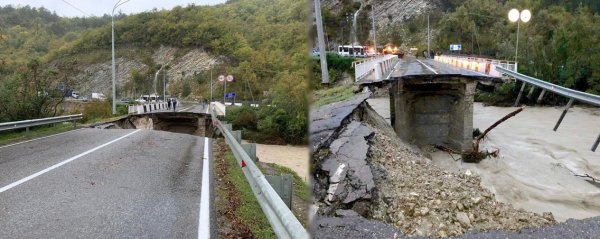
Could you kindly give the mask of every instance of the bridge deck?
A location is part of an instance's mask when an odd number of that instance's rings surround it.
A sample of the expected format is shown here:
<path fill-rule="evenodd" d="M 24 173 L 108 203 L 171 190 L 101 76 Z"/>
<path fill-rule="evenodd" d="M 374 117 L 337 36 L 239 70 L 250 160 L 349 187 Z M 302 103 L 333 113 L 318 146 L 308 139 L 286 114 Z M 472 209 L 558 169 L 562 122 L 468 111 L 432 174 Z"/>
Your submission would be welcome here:
<path fill-rule="evenodd" d="M 366 84 L 379 82 L 397 79 L 408 76 L 431 75 L 462 75 L 468 77 L 477 78 L 480 80 L 499 80 L 499 78 L 486 75 L 481 73 L 460 68 L 434 61 L 433 59 L 420 59 L 410 56 L 405 56 L 395 65 L 393 70 L 387 74 L 385 79 L 367 79 L 360 82 Z"/>

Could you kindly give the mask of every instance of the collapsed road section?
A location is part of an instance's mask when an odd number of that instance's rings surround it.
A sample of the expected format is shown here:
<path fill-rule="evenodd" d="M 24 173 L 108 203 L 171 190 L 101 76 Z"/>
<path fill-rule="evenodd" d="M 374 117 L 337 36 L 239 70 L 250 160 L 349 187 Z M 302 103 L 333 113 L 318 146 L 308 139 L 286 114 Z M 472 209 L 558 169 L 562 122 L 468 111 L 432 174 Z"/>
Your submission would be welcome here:
<path fill-rule="evenodd" d="M 482 186 L 480 177 L 470 171 L 454 172 L 443 170 L 432 163 L 425 152 L 399 138 L 393 128 L 365 102 L 371 93 L 360 93 L 351 99 L 322 106 L 311 110 L 310 140 L 313 166 L 313 202 L 317 210 L 310 230 L 315 238 L 336 238 L 349 237 L 388 238 L 409 236 L 440 237 L 456 236 L 473 237 L 514 237 L 558 235 L 562 237 L 577 237 L 595 234 L 598 229 L 598 220 L 571 220 L 558 224 L 550 212 L 539 214 L 515 208 L 511 205 L 497 201 L 494 194 Z M 580 229 L 582 225 L 591 226 L 594 230 L 569 230 L 572 226 Z"/>
<path fill-rule="evenodd" d="M 209 137 L 211 132 L 211 123 L 209 115 L 189 112 L 159 112 L 155 113 L 134 115 L 130 115 L 114 121 L 93 126 L 97 128 L 114 129 L 149 129 L 194 135 L 198 136 Z"/>

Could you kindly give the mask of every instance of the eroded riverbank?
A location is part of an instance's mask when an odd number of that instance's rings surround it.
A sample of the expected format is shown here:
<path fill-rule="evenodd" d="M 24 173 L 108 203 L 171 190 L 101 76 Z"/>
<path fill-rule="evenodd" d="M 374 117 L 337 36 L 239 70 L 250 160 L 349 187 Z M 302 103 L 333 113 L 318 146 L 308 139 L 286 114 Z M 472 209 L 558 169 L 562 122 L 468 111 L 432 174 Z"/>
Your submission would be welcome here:
<path fill-rule="evenodd" d="M 538 213 L 551 211 L 557 221 L 564 221 L 570 218 L 581 219 L 600 215 L 600 184 L 574 175 L 588 175 L 600 178 L 600 152 L 589 151 L 600 130 L 600 109 L 575 106 L 569 111 L 556 133 L 552 129 L 562 111 L 560 107 L 526 107 L 523 112 L 501 124 L 490 133 L 482 143 L 482 148 L 491 150 L 500 149 L 499 157 L 486 159 L 478 164 L 465 163 L 453 160 L 461 157 L 439 151 L 430 153 L 433 163 L 443 169 L 456 172 L 464 172 L 468 169 L 481 177 L 482 186 L 490 190 L 500 202 L 509 203 L 519 208 Z M 480 103 L 474 103 L 474 127 L 483 131 L 503 116 L 515 110 L 515 107 L 502 107 L 484 106 Z M 367 100 L 383 118 L 389 118 L 389 98 L 383 97 Z"/>

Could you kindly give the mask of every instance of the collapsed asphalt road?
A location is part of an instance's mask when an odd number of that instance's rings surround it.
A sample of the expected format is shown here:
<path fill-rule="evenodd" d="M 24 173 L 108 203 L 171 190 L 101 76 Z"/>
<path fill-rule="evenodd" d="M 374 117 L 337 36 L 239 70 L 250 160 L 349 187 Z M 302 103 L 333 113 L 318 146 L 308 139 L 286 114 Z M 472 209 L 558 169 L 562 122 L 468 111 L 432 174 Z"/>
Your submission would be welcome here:
<path fill-rule="evenodd" d="M 311 120 L 318 124 L 311 124 L 311 143 L 315 167 L 313 192 L 315 205 L 319 208 L 310 228 L 315 238 L 388 238 L 412 236 L 438 237 L 457 236 L 467 238 L 524 238 L 528 237 L 563 238 L 592 238 L 600 233 L 600 217 L 581 220 L 573 220 L 556 224 L 551 214 L 541 215 L 515 209 L 510 205 L 497 202 L 492 194 L 480 186 L 480 180 L 476 175 L 451 173 L 438 169 L 414 147 L 400 142 L 391 128 L 386 129 L 383 125 L 389 125 L 364 102 L 365 95 L 361 94 L 352 99 L 311 110 Z"/>

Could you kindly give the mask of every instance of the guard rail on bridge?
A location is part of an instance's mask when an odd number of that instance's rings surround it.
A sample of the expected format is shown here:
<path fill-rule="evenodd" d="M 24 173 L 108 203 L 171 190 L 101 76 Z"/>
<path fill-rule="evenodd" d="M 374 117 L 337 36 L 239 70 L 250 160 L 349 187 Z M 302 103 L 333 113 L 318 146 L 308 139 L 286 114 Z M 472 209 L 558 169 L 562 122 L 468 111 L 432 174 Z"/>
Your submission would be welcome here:
<path fill-rule="evenodd" d="M 392 69 L 398 58 L 396 55 L 383 55 L 385 56 L 380 56 L 369 58 L 364 60 L 358 61 L 353 62 L 352 64 L 355 69 L 355 81 L 359 81 L 371 74 L 374 74 L 375 79 L 383 79 L 384 74 Z"/>
<path fill-rule="evenodd" d="M 541 100 L 545 92 L 549 91 L 562 96 L 569 98 L 569 100 L 562 113 L 553 130 L 556 131 L 564 118 L 569 109 L 576 100 L 580 102 L 590 104 L 596 106 L 600 106 L 600 96 L 578 91 L 557 85 L 532 77 L 518 73 L 502 67 L 498 66 L 497 65 L 496 70 L 503 74 L 514 78 L 523 82 L 514 105 L 518 105 L 525 87 L 527 83 L 531 84 L 536 87 L 542 88 L 542 92 L 538 98 L 538 102 Z M 595 151 L 600 143 L 600 135 L 599 135 L 592 147 L 591 151 Z"/>
<path fill-rule="evenodd" d="M 136 105 L 130 105 L 128 108 L 128 114 L 138 114 L 147 113 L 155 111 L 167 109 L 167 103 L 163 102 L 159 102 L 161 103 L 151 103 Z"/>
<path fill-rule="evenodd" d="M 513 61 L 507 61 L 492 59 L 472 57 L 462 56 L 443 55 L 439 56 L 435 56 L 434 59 L 436 61 L 451 65 L 457 67 L 473 71 L 478 72 L 491 76 L 497 77 L 501 77 L 503 75 L 495 69 L 496 67 L 500 67 L 516 71 L 518 64 Z"/>
<path fill-rule="evenodd" d="M 273 230 L 278 238 L 311 238 L 306 230 L 267 181 L 265 177 L 242 147 L 239 141 L 235 138 L 230 130 L 225 127 L 222 122 L 218 120 L 213 109 L 211 113 L 213 125 L 217 127 L 223 135 L 227 143 L 232 151 L 252 189 L 255 196 L 270 223 Z"/>
<path fill-rule="evenodd" d="M 76 124 L 76 121 L 82 119 L 82 114 L 77 114 L 75 115 L 71 115 L 55 117 L 36 119 L 20 121 L 0 123 L 0 131 L 3 131 L 17 129 L 25 128 L 28 132 L 30 127 L 42 125 L 58 123 L 72 121 Z"/>

